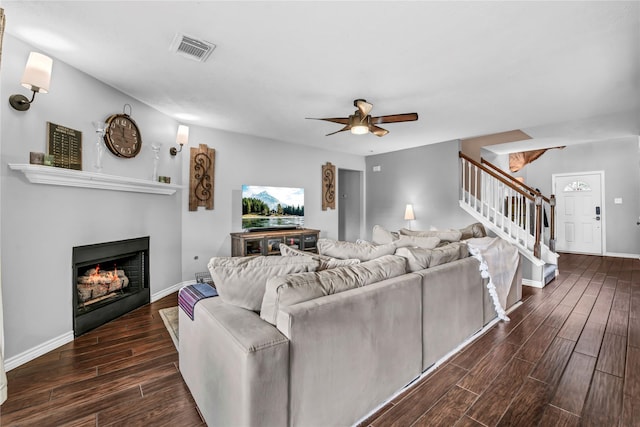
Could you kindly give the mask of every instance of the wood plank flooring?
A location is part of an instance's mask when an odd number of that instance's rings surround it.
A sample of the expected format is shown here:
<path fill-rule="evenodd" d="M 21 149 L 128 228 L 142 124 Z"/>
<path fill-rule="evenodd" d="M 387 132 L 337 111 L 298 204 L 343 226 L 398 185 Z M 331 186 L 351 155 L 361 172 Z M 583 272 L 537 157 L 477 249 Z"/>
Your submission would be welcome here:
<path fill-rule="evenodd" d="M 0 426 L 76 426 L 204 426 L 194 401 L 180 375 L 178 368 L 178 354 L 158 312 L 161 309 L 177 305 L 177 292 L 132 312 L 77 338 L 72 342 L 8 372 L 8 399 L 0 408 Z"/>
<path fill-rule="evenodd" d="M 511 322 L 500 322 L 429 375 L 394 399 L 361 425 L 374 427 L 385 426 L 640 426 L 640 260 L 564 254 L 560 258 L 560 276 L 543 289 L 524 288 L 523 304 L 510 314 Z M 0 426 L 204 426 L 193 400 L 178 371 L 178 355 L 158 313 L 159 309 L 177 305 L 175 293 L 88 333 L 67 344 L 9 372 L 9 399 L 0 408 Z"/>
<path fill-rule="evenodd" d="M 373 427 L 402 426 L 640 426 L 640 260 L 569 254 L 561 254 L 559 266 L 561 274 L 543 289 L 523 287 L 523 304 L 510 314 L 511 322 L 500 322 L 475 341 L 366 420 L 360 425 Z"/>

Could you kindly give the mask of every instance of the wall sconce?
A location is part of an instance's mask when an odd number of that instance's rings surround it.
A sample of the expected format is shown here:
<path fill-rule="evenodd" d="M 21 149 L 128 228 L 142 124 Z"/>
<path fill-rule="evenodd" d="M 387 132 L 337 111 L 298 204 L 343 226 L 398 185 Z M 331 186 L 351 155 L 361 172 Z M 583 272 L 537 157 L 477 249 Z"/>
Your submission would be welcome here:
<path fill-rule="evenodd" d="M 188 144 L 189 127 L 185 125 L 179 125 L 176 139 L 176 143 L 181 147 L 177 150 L 174 146 L 170 148 L 170 155 L 174 157 L 177 153 L 182 151 L 183 145 Z"/>
<path fill-rule="evenodd" d="M 28 59 L 21 81 L 21 85 L 26 88 L 34 92 L 30 101 L 24 95 L 18 94 L 11 95 L 9 99 L 10 106 L 19 111 L 25 111 L 29 109 L 31 104 L 34 100 L 36 93 L 48 93 L 50 82 L 52 66 L 52 59 L 42 54 L 35 52 L 30 52 Z"/>
<path fill-rule="evenodd" d="M 411 221 L 416 219 L 415 218 L 415 217 L 412 204 L 407 204 L 405 210 L 404 219 L 409 222 L 408 230 L 409 229 L 411 229 Z"/>

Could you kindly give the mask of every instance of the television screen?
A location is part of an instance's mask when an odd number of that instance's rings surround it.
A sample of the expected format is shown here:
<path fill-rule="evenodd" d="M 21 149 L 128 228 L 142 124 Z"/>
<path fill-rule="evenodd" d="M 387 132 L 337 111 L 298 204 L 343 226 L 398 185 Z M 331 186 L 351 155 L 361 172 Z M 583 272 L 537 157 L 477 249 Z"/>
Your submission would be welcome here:
<path fill-rule="evenodd" d="M 304 188 L 298 188 L 242 185 L 242 228 L 246 230 L 289 228 L 302 228 L 304 224 Z"/>

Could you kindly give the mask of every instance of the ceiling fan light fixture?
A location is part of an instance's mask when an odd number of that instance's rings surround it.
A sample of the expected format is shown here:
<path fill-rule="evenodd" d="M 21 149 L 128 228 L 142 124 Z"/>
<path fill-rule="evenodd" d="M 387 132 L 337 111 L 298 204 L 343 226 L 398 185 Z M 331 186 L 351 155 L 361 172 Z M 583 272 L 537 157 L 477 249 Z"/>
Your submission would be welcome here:
<path fill-rule="evenodd" d="M 368 125 L 364 124 L 356 124 L 351 127 L 350 130 L 352 134 L 360 135 L 368 133 L 369 131 Z"/>

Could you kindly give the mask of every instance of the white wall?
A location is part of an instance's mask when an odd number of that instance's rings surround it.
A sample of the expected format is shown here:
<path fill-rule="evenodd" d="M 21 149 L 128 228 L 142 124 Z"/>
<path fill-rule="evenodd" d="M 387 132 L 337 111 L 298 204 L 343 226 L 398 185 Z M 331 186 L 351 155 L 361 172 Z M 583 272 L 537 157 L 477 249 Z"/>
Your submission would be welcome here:
<path fill-rule="evenodd" d="M 30 94 L 19 83 L 31 47 L 5 33 L 3 49 L 1 92 L 1 137 L 2 153 L 0 165 L 2 205 L 1 228 L 2 275 L 6 348 L 5 357 L 10 358 L 72 332 L 72 283 L 71 258 L 73 246 L 150 235 L 150 264 L 151 294 L 156 293 L 180 281 L 181 215 L 181 195 L 168 196 L 32 184 L 19 172 L 10 170 L 8 163 L 29 163 L 29 151 L 46 152 L 46 123 L 51 122 L 82 131 L 83 170 L 93 171 L 96 135 L 91 121 L 104 120 L 110 115 L 121 112 L 125 103 L 131 104 L 133 117 L 141 129 L 143 150 L 135 159 L 120 159 L 106 151 L 103 158 L 104 174 L 150 179 L 153 169 L 153 155 L 149 145 L 159 142 L 169 143 L 177 128 L 175 121 L 55 59 L 53 69 L 50 93 L 37 95 L 30 110 L 21 113 L 10 107 L 7 98 L 14 93 Z M 181 178 L 180 162 L 169 159 L 167 154 L 161 159 L 160 174 Z"/>
<path fill-rule="evenodd" d="M 192 279 L 197 271 L 206 271 L 206 263 L 212 255 L 230 255 L 230 232 L 241 230 L 241 184 L 248 184 L 305 187 L 305 222 L 307 227 L 320 229 L 324 237 L 338 238 L 338 211 L 321 211 L 321 165 L 330 160 L 335 166 L 364 171 L 364 158 L 305 147 L 257 137 L 191 126 L 190 145 L 204 143 L 216 150 L 215 189 L 214 210 L 188 211 L 188 147 L 174 158 L 167 153 L 174 142 L 178 122 L 54 58 L 50 94 L 38 94 L 29 112 L 18 112 L 10 107 L 7 98 L 14 93 L 31 94 L 19 84 L 31 46 L 5 33 L 3 47 L 0 113 L 0 190 L 2 211 L 0 217 L 5 338 L 5 359 L 22 359 L 48 343 L 67 339 L 72 330 L 72 294 L 71 247 L 80 245 L 149 235 L 151 239 L 150 256 L 151 293 L 158 295 L 184 280 Z M 120 159 L 105 150 L 102 173 L 150 180 L 153 170 L 152 144 L 162 144 L 158 174 L 172 177 L 172 183 L 186 183 L 186 188 L 170 196 L 30 184 L 20 172 L 9 170 L 8 163 L 29 163 L 29 151 L 46 152 L 46 123 L 50 122 L 82 131 L 83 140 L 83 170 L 93 171 L 97 138 L 91 121 L 105 120 L 109 115 L 122 112 L 124 103 L 131 104 L 133 116 L 141 130 L 143 146 L 141 153 L 134 159 Z"/>
<path fill-rule="evenodd" d="M 338 210 L 322 210 L 322 181 L 321 166 L 329 161 L 337 167 L 363 171 L 365 166 L 364 157 L 334 152 L 252 136 L 198 127 L 191 127 L 189 144 L 194 147 L 203 143 L 216 150 L 215 169 L 214 210 L 207 210 L 202 206 L 196 211 L 188 212 L 188 190 L 183 191 L 183 223 L 182 227 L 183 243 L 183 280 L 194 279 L 194 273 L 207 271 L 207 263 L 212 256 L 228 256 L 231 252 L 231 241 L 229 233 L 241 231 L 241 185 L 267 185 L 291 187 L 303 187 L 305 191 L 305 227 L 321 230 L 321 237 L 338 239 Z M 188 183 L 188 150 L 180 154 L 183 162 L 183 182 Z"/>
<path fill-rule="evenodd" d="M 374 225 L 379 224 L 390 230 L 397 230 L 410 225 L 404 219 L 405 206 L 410 202 L 413 206 L 416 220 L 411 222 L 411 229 L 427 230 L 432 226 L 440 229 L 451 228 L 461 228 L 477 221 L 459 207 L 459 140 L 446 142 L 367 157 L 366 191 L 367 209 L 366 215 L 367 230 L 370 237 Z M 371 171 L 374 166 L 380 166 L 380 172 Z"/>

